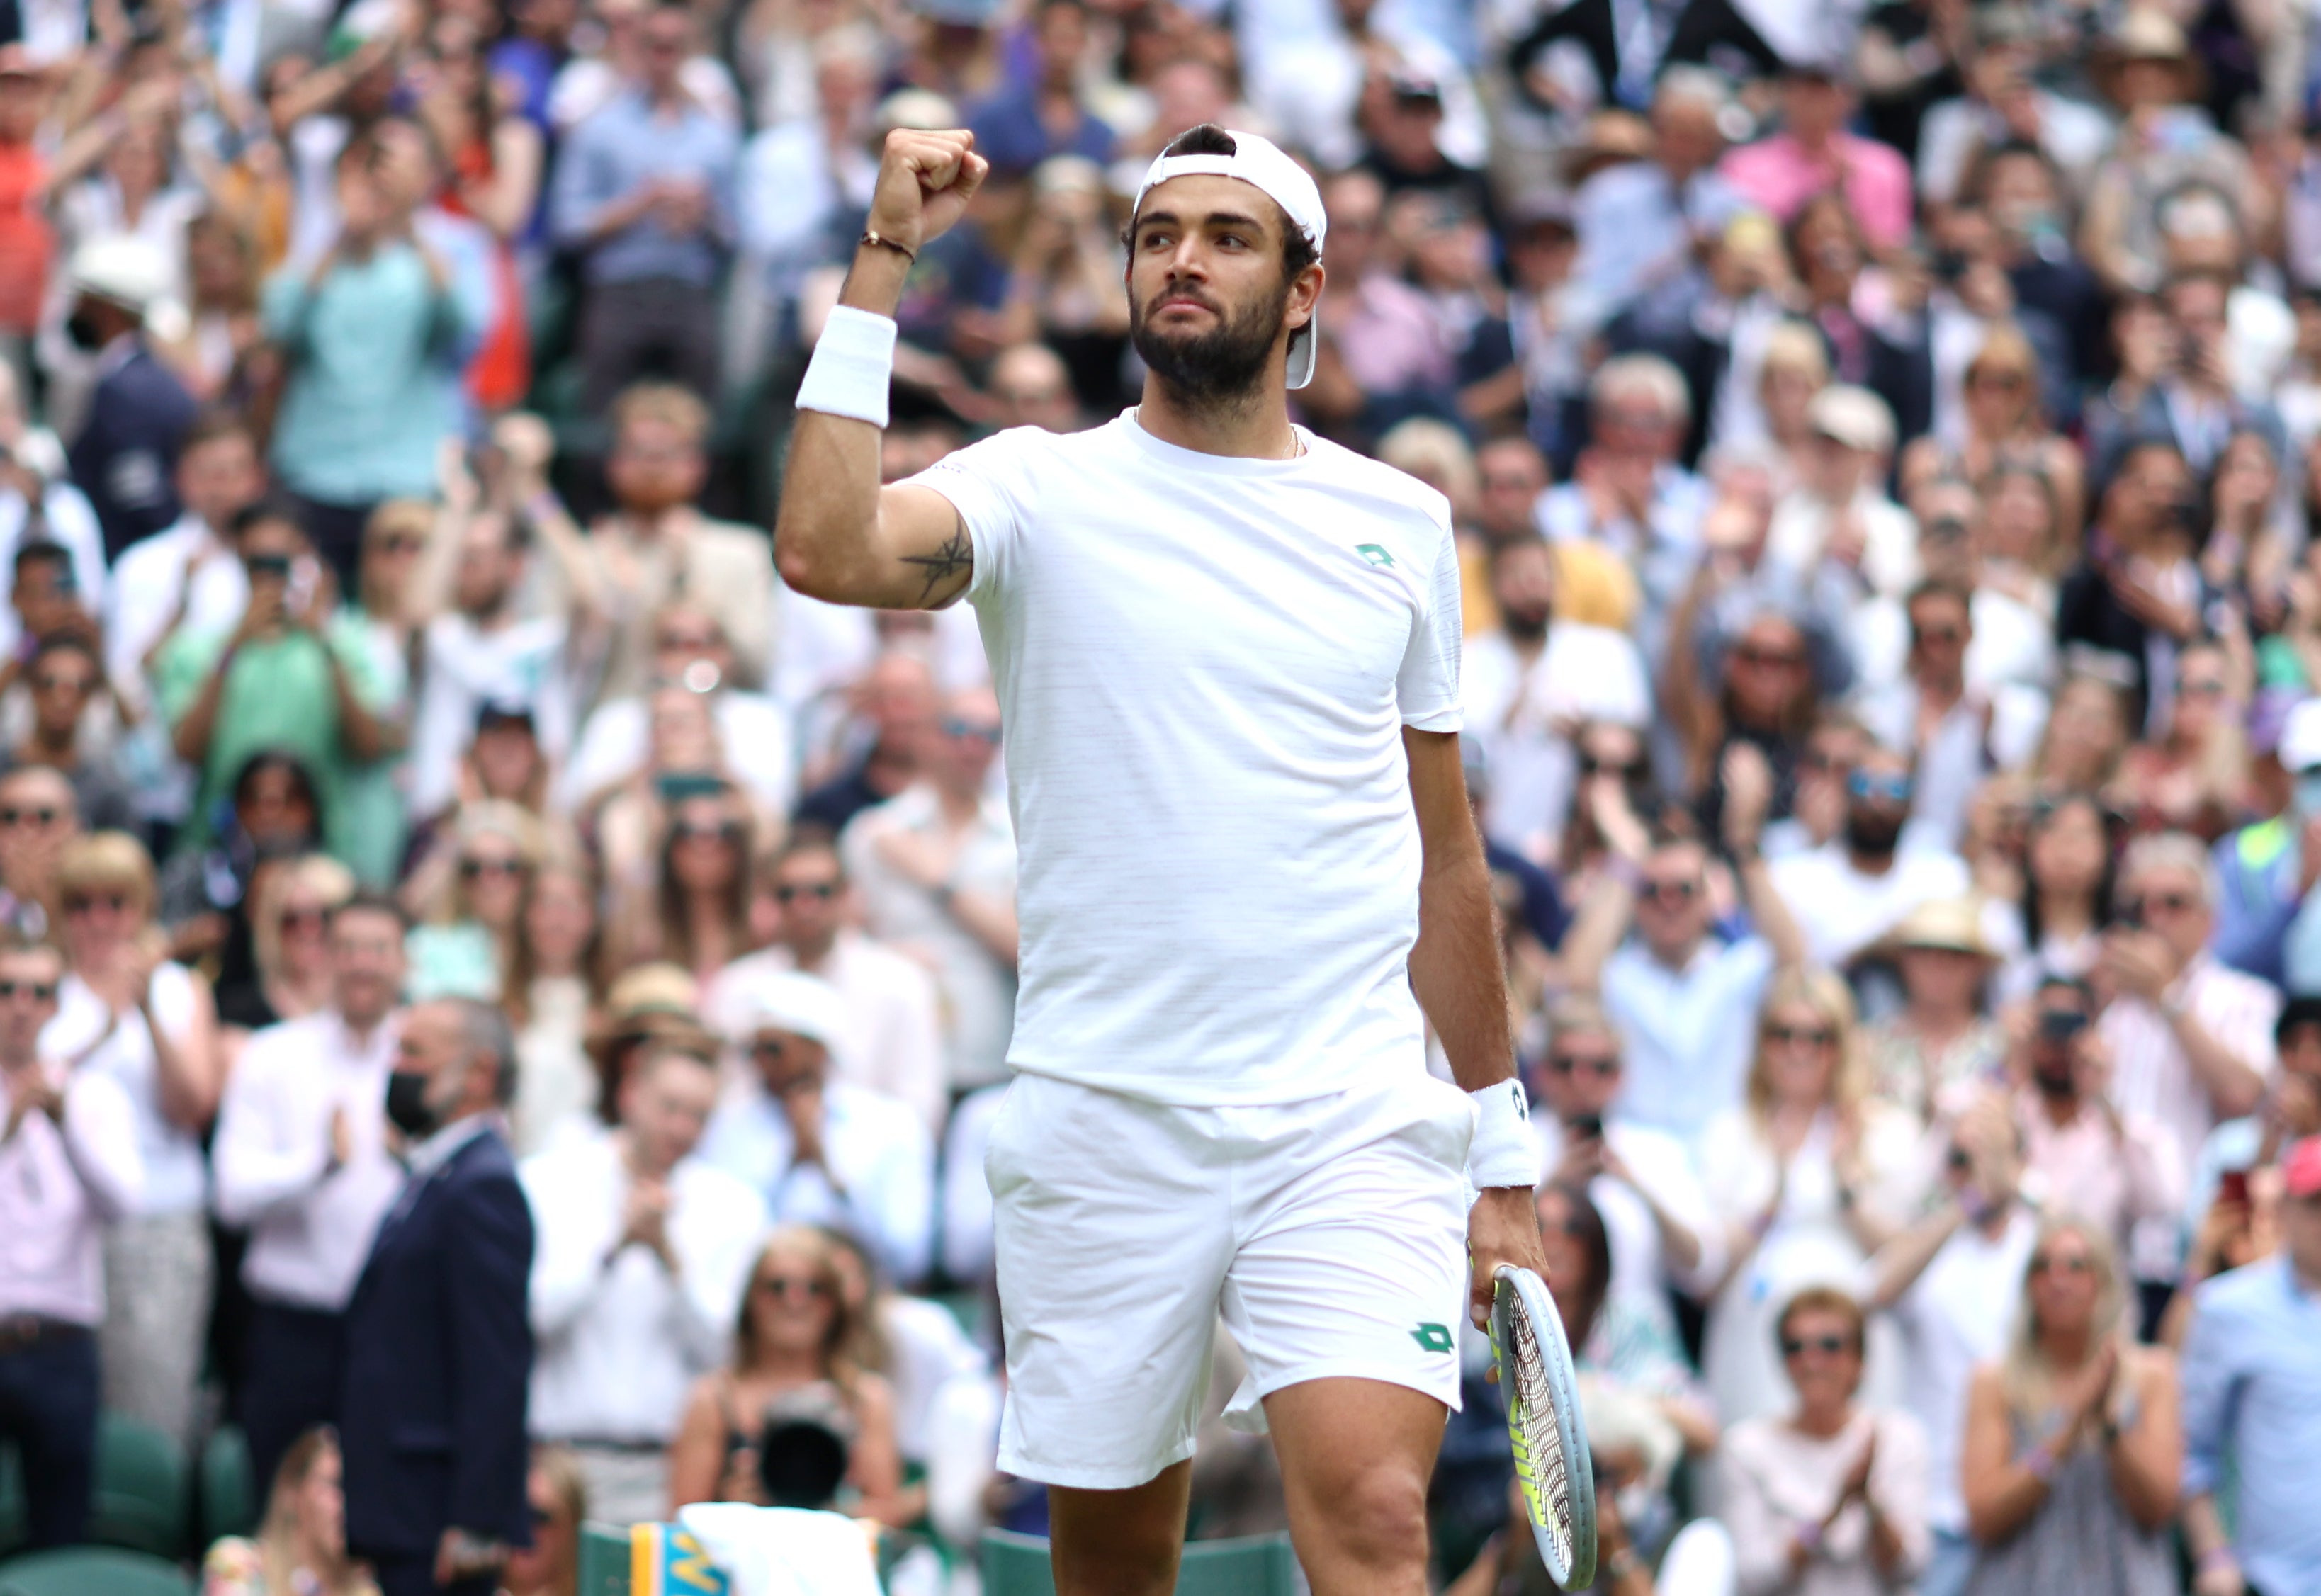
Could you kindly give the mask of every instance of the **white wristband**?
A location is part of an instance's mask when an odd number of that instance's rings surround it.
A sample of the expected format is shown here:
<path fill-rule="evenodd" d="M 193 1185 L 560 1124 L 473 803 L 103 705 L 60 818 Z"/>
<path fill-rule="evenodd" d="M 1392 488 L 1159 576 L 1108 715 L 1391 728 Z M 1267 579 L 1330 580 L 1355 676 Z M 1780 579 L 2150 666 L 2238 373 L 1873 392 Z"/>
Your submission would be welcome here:
<path fill-rule="evenodd" d="M 842 304 L 830 310 L 797 394 L 795 407 L 863 421 L 883 430 L 889 422 L 888 398 L 898 327 L 893 319 Z"/>
<path fill-rule="evenodd" d="M 1476 1108 L 1477 1122 L 1468 1157 L 1468 1177 L 1477 1191 L 1535 1185 L 1543 1156 L 1530 1129 L 1527 1100 L 1520 1080 L 1512 1078 L 1469 1094 Z"/>

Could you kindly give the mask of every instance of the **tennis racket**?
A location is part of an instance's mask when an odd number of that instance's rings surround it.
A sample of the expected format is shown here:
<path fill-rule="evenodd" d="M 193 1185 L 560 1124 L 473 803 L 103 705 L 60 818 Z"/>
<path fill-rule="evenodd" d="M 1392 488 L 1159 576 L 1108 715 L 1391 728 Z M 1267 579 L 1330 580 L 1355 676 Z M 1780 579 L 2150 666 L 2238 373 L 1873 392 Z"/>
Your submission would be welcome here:
<path fill-rule="evenodd" d="M 1528 1269 L 1504 1264 L 1496 1270 L 1490 1333 L 1505 1397 L 1516 1476 L 1546 1572 L 1565 1591 L 1585 1590 L 1594 1582 L 1597 1555 L 1597 1517 L 1592 1470 L 1570 1356 L 1560 1316 L 1541 1276 Z"/>

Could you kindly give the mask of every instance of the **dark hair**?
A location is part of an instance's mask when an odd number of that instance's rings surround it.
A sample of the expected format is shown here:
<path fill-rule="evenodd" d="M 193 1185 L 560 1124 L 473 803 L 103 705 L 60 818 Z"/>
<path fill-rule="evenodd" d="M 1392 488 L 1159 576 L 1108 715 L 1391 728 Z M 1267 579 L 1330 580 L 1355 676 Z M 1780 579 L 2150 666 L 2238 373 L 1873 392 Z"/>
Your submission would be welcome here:
<path fill-rule="evenodd" d="M 36 565 L 51 564 L 69 571 L 73 566 L 70 552 L 60 543 L 45 538 L 20 545 L 13 557 L 12 568 L 16 579 L 21 580 L 26 570 Z"/>
<path fill-rule="evenodd" d="M 2301 1027 L 2321 1027 L 2321 996 L 2307 994 L 2289 998 L 2284 1004 L 2276 1020 L 2273 1031 L 2276 1047 L 2285 1045 L 2292 1032 Z"/>
<path fill-rule="evenodd" d="M 325 924 L 334 927 L 340 919 L 349 914 L 366 913 L 383 915 L 394 919 L 400 932 L 407 932 L 411 925 L 410 918 L 399 902 L 391 895 L 375 891 L 359 890 L 344 902 L 325 910 Z"/>
<path fill-rule="evenodd" d="M 795 831 L 781 847 L 766 858 L 759 873 L 760 881 L 770 883 L 784 865 L 796 858 L 810 856 L 829 857 L 836 867 L 838 884 L 843 886 L 849 879 L 843 858 L 833 835 L 819 827 Z"/>
<path fill-rule="evenodd" d="M 1865 1349 L 1866 1318 L 1860 1301 L 1843 1289 L 1828 1285 L 1811 1285 L 1798 1292 L 1782 1304 L 1775 1323 L 1776 1338 L 1787 1339 L 1793 1319 L 1807 1312 L 1825 1312 L 1848 1319 L 1853 1351 L 1859 1356 Z"/>
<path fill-rule="evenodd" d="M 2024 837 L 2022 913 L 2026 945 L 2035 951 L 2045 931 L 2039 887 L 2031 861 L 2031 851 L 2038 835 L 2066 810 L 2082 805 L 2093 812 L 2105 836 L 2105 858 L 2095 890 L 2093 910 L 2095 922 L 2100 926 L 2110 922 L 2118 858 L 2113 842 L 2111 817 L 2101 800 L 2090 792 L 2067 792 L 2034 806 Z"/>
<path fill-rule="evenodd" d="M 240 410 L 226 405 L 214 405 L 198 413 L 187 429 L 178 447 L 178 458 L 206 444 L 228 438 L 238 438 L 256 445 L 256 432 L 250 422 Z"/>
<path fill-rule="evenodd" d="M 1231 156 L 1238 151 L 1234 134 L 1213 123 L 1201 123 L 1178 135 L 1162 150 L 1162 159 L 1192 155 Z M 1293 221 L 1277 201 L 1272 203 L 1282 231 L 1283 280 L 1286 284 L 1320 258 L 1319 251 L 1311 237 Z M 1141 217 L 1133 215 L 1121 235 L 1123 246 L 1133 250 Z"/>
<path fill-rule="evenodd" d="M 231 518 L 228 530 L 233 540 L 239 544 L 251 529 L 264 523 L 280 523 L 288 525 L 298 532 L 302 539 L 307 535 L 304 513 L 294 502 L 280 495 L 269 494 L 241 508 Z"/>
<path fill-rule="evenodd" d="M 96 648 L 85 637 L 77 633 L 60 632 L 51 634 L 38 640 L 34 648 L 29 664 L 35 667 L 52 656 L 62 653 L 73 653 L 80 656 L 97 667 L 100 673 L 98 685 L 102 685 L 102 661 Z"/>
<path fill-rule="evenodd" d="M 1570 1212 L 1565 1233 L 1579 1246 L 1587 1261 L 1588 1280 L 1575 1301 L 1575 1344 L 1583 1343 L 1596 1323 L 1607 1296 L 1612 1265 L 1609 1241 L 1604 1220 L 1585 1184 L 1561 1180 L 1552 1183 L 1547 1189 L 1561 1196 Z"/>
<path fill-rule="evenodd" d="M 318 830 L 322 821 L 319 790 L 311 772 L 296 755 L 281 748 L 269 748 L 252 753 L 237 771 L 231 788 L 231 803 L 237 811 L 248 801 L 259 776 L 278 770 L 288 774 L 299 796 L 315 815 Z"/>

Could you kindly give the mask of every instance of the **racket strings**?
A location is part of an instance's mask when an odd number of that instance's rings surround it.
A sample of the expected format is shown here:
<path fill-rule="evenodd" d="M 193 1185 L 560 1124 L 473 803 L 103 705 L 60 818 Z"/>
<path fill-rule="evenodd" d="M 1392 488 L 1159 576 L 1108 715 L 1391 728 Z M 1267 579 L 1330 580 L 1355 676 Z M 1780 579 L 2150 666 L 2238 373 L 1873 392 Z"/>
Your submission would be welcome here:
<path fill-rule="evenodd" d="M 1519 1309 L 1511 1316 L 1516 1419 L 1524 1436 L 1537 1490 L 1536 1498 L 1546 1509 L 1561 1548 L 1568 1558 L 1576 1538 L 1569 1464 L 1556 1423 L 1545 1356 L 1529 1313 Z"/>

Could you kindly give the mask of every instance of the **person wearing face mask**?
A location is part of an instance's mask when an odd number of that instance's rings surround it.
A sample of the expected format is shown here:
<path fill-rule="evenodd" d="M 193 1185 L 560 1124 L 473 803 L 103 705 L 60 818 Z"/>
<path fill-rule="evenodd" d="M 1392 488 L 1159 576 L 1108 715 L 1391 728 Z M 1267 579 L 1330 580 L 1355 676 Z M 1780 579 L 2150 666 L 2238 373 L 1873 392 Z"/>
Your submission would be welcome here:
<path fill-rule="evenodd" d="M 2042 983 L 2030 1005 L 2009 1015 L 2008 1075 L 2019 1083 L 2016 1114 L 2025 1139 L 2026 1177 L 2052 1195 L 2068 1197 L 2071 1210 L 2124 1250 L 2137 1222 L 2173 1214 L 2183 1202 L 2182 1165 L 2173 1145 L 2146 1114 L 2119 1110 L 2106 1090 L 2107 1059 L 2100 1038 L 2090 1027 L 2094 998 L 2086 982 L 2052 976 Z"/>
<path fill-rule="evenodd" d="M 525 1406 L 533 1348 L 526 1297 L 534 1249 L 534 1226 L 505 1137 L 505 1109 L 514 1093 L 517 1066 L 512 1030 L 496 1006 L 454 998 L 417 1005 L 404 1017 L 384 1094 L 384 1114 L 398 1137 L 408 1179 L 379 1226 L 349 1305 L 340 1411 L 350 1549 L 374 1568 L 383 1596 L 488 1596 L 511 1549 L 531 1542 Z"/>
<path fill-rule="evenodd" d="M 1606 721 L 1642 728 L 1650 719 L 1652 700 L 1642 656 L 1632 638 L 1609 629 L 1554 619 L 1558 576 L 1555 555 L 1545 539 L 1533 532 L 1495 547 L 1488 561 L 1500 624 L 1465 640 L 1461 665 L 1471 737 L 1481 745 L 1494 778 L 1483 817 L 1485 834 L 1526 853 L 1560 832 L 1572 796 L 1576 774 L 1573 748 L 1560 728 L 1579 721 Z"/>
<path fill-rule="evenodd" d="M 97 515 L 108 562 L 134 542 L 168 526 L 180 512 L 173 476 L 181 443 L 195 419 L 196 404 L 176 376 L 148 347 L 147 312 L 165 294 L 169 268 L 158 246 L 135 235 L 117 234 L 92 240 L 74 253 L 69 272 L 74 298 L 65 331 L 77 349 L 94 361 L 96 382 L 84 424 L 68 449 L 71 471 Z"/>

